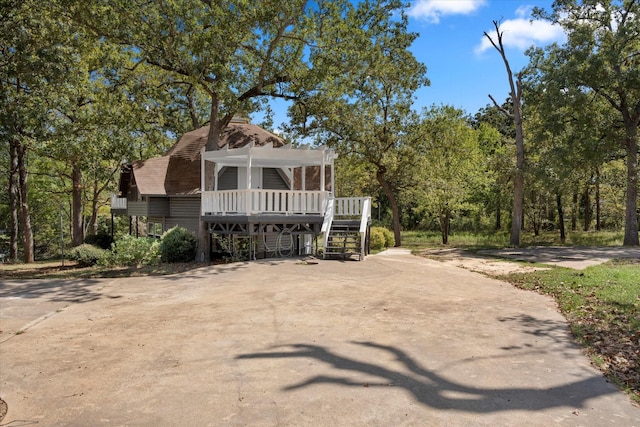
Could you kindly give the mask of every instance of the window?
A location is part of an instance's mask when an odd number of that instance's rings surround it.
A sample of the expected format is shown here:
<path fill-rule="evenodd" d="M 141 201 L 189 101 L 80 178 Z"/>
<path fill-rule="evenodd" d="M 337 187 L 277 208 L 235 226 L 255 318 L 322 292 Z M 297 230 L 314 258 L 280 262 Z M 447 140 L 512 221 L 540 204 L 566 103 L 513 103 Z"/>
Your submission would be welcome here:
<path fill-rule="evenodd" d="M 160 222 L 148 222 L 147 225 L 147 236 L 149 237 L 158 238 L 158 239 L 162 236 L 163 230 L 162 223 Z"/>

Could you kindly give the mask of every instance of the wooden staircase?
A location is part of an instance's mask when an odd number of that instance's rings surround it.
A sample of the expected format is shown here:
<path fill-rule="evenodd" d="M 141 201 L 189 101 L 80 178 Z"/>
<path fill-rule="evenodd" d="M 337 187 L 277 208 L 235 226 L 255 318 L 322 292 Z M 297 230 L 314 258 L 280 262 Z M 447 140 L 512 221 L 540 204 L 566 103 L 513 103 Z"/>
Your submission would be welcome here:
<path fill-rule="evenodd" d="M 368 252 L 361 249 L 360 220 L 342 220 L 334 220 L 331 225 L 325 245 L 324 250 L 324 259 L 349 259 L 353 256 L 357 256 L 359 260 L 362 260 L 363 254 Z"/>

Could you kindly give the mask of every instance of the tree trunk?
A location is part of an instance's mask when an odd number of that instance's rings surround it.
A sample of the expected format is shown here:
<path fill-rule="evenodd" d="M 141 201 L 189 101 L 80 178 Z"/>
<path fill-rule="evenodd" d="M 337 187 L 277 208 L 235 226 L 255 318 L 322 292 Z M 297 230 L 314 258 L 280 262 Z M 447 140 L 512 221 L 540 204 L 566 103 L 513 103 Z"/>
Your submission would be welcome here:
<path fill-rule="evenodd" d="M 209 125 L 209 129 L 205 149 L 207 151 L 213 151 L 218 150 L 220 133 L 219 122 L 219 101 L 216 94 L 212 94 Z M 207 224 L 200 216 L 198 235 L 198 246 L 196 254 L 196 261 L 209 261 L 211 249 L 210 244 L 210 238 Z M 205 187 L 201 190 L 210 190 L 212 183 L 210 178 L 213 174 L 215 170 L 209 162 L 205 162 L 205 166 L 201 173 L 205 175 Z M 217 180 L 217 177 L 212 178 Z"/>
<path fill-rule="evenodd" d="M 72 246 L 78 246 L 82 244 L 84 240 L 84 238 L 82 200 L 82 173 L 77 162 L 74 161 L 72 165 Z"/>
<path fill-rule="evenodd" d="M 495 230 L 500 230 L 502 225 L 501 222 L 501 211 L 502 199 L 501 195 L 502 191 L 500 187 L 498 187 L 497 190 L 496 209 L 495 226 Z"/>
<path fill-rule="evenodd" d="M 450 228 L 450 210 L 447 208 L 440 213 L 440 226 L 443 246 L 448 244 L 448 239 Z"/>
<path fill-rule="evenodd" d="M 585 186 L 583 197 L 583 208 L 584 212 L 583 221 L 583 231 L 589 231 L 590 227 L 591 219 L 591 204 L 589 184 L 587 183 Z"/>
<path fill-rule="evenodd" d="M 20 222 L 23 238 L 23 259 L 25 263 L 30 263 L 34 262 L 34 242 L 30 219 L 30 211 L 28 203 L 28 176 L 26 164 L 26 156 L 27 148 L 19 144 L 16 148 L 17 155 L 19 176 L 19 188 L 20 192 L 19 196 L 20 204 Z"/>
<path fill-rule="evenodd" d="M 513 246 L 520 246 L 520 233 L 523 223 L 522 219 L 523 215 L 524 185 L 524 175 L 523 170 L 517 167 L 516 174 L 514 178 L 514 196 L 513 205 L 512 222 L 510 240 L 510 244 Z M 521 163 L 519 159 L 517 163 Z"/>
<path fill-rule="evenodd" d="M 376 176 L 378 182 L 381 186 L 385 194 L 389 201 L 392 211 L 392 217 L 394 236 L 395 242 L 394 247 L 401 247 L 401 237 L 400 216 L 399 207 L 394 193 L 388 181 L 387 182 L 384 175 L 385 173 L 385 169 L 379 167 L 377 171 Z"/>
<path fill-rule="evenodd" d="M 596 169 L 595 196 L 596 218 L 596 231 L 601 231 L 601 212 L 600 189 L 600 169 L 598 166 Z"/>
<path fill-rule="evenodd" d="M 19 197 L 20 191 L 19 186 L 18 161 L 16 141 L 10 139 L 10 156 L 9 191 L 10 219 L 10 236 L 9 259 L 16 261 L 18 257 L 19 221 L 19 208 L 20 202 Z"/>
<path fill-rule="evenodd" d="M 97 179 L 94 179 L 93 186 L 91 205 L 91 217 L 89 225 L 90 234 L 94 235 L 94 236 L 98 234 L 98 220 L 99 198 L 100 192 L 99 187 L 99 183 Z"/>
<path fill-rule="evenodd" d="M 572 232 L 577 230 L 578 212 L 578 194 L 577 189 L 575 189 L 573 195 L 572 200 L 573 206 L 571 218 L 571 228 Z"/>
<path fill-rule="evenodd" d="M 188 109 L 190 116 L 192 124 L 193 130 L 197 129 L 201 127 L 200 122 L 199 122 L 195 105 L 192 92 L 193 90 L 193 86 L 190 86 L 186 93 L 187 103 Z"/>
<path fill-rule="evenodd" d="M 566 239 L 565 229 L 564 222 L 564 213 L 562 204 L 562 200 L 560 192 L 556 193 L 556 202 L 558 214 L 558 225 L 560 232 L 560 237 L 561 243 L 565 243 Z"/>
<path fill-rule="evenodd" d="M 524 212 L 523 208 L 524 204 L 524 170 L 525 166 L 524 137 L 522 122 L 522 86 L 521 77 L 518 75 L 515 80 L 507 58 L 503 42 L 503 32 L 500 31 L 500 25 L 499 21 L 493 21 L 496 32 L 497 42 L 486 32 L 483 34 L 500 54 L 506 69 L 508 80 L 510 87 L 510 95 L 513 105 L 513 112 L 511 115 L 497 104 L 494 98 L 490 96 L 497 108 L 513 119 L 515 130 L 516 162 L 516 170 L 514 176 L 514 193 L 510 242 L 512 246 L 520 246 L 520 232 L 524 223 L 523 218 Z"/>
<path fill-rule="evenodd" d="M 637 198 L 638 196 L 638 124 L 636 119 L 635 123 L 625 120 L 626 132 L 627 168 L 626 210 L 625 215 L 625 229 L 623 246 L 636 246 L 640 245 L 638 231 Z"/>

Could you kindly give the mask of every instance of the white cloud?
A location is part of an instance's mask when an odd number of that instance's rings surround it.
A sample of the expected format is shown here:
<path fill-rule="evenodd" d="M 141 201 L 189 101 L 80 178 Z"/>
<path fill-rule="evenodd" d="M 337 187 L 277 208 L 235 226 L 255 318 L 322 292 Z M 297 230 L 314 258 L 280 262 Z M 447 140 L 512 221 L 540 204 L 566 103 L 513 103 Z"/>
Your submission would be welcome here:
<path fill-rule="evenodd" d="M 515 13 L 518 18 L 525 18 L 529 17 L 532 10 L 532 6 L 526 5 L 525 6 L 521 6 L 516 9 Z"/>
<path fill-rule="evenodd" d="M 503 43 L 505 47 L 512 47 L 523 51 L 534 45 L 546 45 L 555 42 L 561 42 L 566 39 L 566 35 L 561 27 L 546 21 L 531 21 L 527 19 L 520 13 L 524 12 L 520 8 L 518 11 L 519 18 L 504 21 L 500 23 L 500 30 L 503 34 Z M 479 54 L 494 47 L 484 35 L 480 44 L 476 47 L 475 52 Z M 497 35 L 495 30 L 487 32 L 497 44 Z"/>
<path fill-rule="evenodd" d="M 437 24 L 442 16 L 451 15 L 463 15 L 470 14 L 486 4 L 487 0 L 417 0 L 407 13 L 412 17 L 424 19 L 431 23 Z"/>

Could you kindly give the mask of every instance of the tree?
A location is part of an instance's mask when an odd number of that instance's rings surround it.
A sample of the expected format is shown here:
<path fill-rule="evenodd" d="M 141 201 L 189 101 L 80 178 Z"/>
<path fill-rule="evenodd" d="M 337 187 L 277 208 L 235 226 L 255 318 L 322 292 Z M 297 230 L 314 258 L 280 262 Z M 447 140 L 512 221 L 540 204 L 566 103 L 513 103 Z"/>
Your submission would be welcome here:
<path fill-rule="evenodd" d="M 235 114 L 248 114 L 259 108 L 262 100 L 273 97 L 294 100 L 318 87 L 316 83 L 343 71 L 348 65 L 334 61 L 337 56 L 334 44 L 328 43 L 325 34 L 331 34 L 338 26 L 347 38 L 359 28 L 345 28 L 344 16 L 353 6 L 346 0 L 326 2 L 320 1 L 297 0 L 286 2 L 257 1 L 253 2 L 176 0 L 171 2 L 149 2 L 145 0 L 102 0 L 90 2 L 66 0 L 68 13 L 78 22 L 102 38 L 125 45 L 132 52 L 137 53 L 137 62 L 149 64 L 163 71 L 171 84 L 187 86 L 206 93 L 209 99 L 209 131 L 206 150 L 218 149 L 219 136 Z M 379 14 L 385 8 L 377 2 L 366 2 L 366 7 Z M 213 183 L 213 169 L 206 164 L 207 186 Z M 209 241 L 205 224 L 201 223 L 201 244 Z M 316 68 L 317 63 L 330 67 L 329 62 L 338 68 Z M 203 255 L 207 248 L 201 247 L 198 254 Z"/>
<path fill-rule="evenodd" d="M 468 206 L 473 193 L 479 189 L 484 178 L 483 161 L 478 139 L 480 132 L 473 129 L 468 123 L 462 111 L 449 106 L 439 106 L 424 111 L 420 125 L 412 130 L 418 134 L 412 137 L 419 141 L 419 152 L 422 159 L 421 167 L 415 177 L 414 197 L 421 202 L 422 210 L 434 213 L 438 218 L 443 244 L 447 244 L 451 228 L 450 222 L 455 213 Z"/>
<path fill-rule="evenodd" d="M 18 235 L 17 228 L 22 235 L 23 258 L 25 262 L 34 262 L 34 247 L 29 200 L 29 181 L 28 158 L 30 152 L 49 132 L 46 119 L 48 103 L 55 98 L 58 85 L 63 84 L 66 76 L 64 65 L 67 52 L 73 41 L 67 39 L 62 27 L 57 25 L 55 13 L 50 9 L 42 9 L 35 1 L 5 1 L 0 8 L 0 18 L 4 26 L 0 36 L 0 102 L 3 107 L 0 111 L 0 135 L 3 141 L 8 141 L 10 156 L 9 177 L 8 175 L 12 224 L 12 239 Z M 10 256 L 17 257 L 17 252 L 15 242 L 12 242 Z M 19 217 L 19 228 L 15 219 Z"/>
<path fill-rule="evenodd" d="M 555 194 L 561 237 L 561 241 L 565 239 L 563 218 L 564 212 L 562 199 L 569 188 L 575 196 L 575 205 L 571 212 L 577 229 L 579 191 L 583 196 L 582 210 L 585 230 L 589 228 L 591 223 L 591 210 L 590 195 L 592 187 L 596 187 L 596 228 L 600 226 L 599 216 L 600 199 L 598 195 L 600 169 L 608 162 L 620 155 L 620 149 L 616 141 L 620 138 L 620 131 L 609 124 L 615 122 L 615 112 L 603 98 L 599 97 L 592 91 L 586 92 L 580 89 L 568 86 L 562 74 L 562 66 L 559 56 L 554 54 L 546 55 L 544 49 L 531 49 L 528 53 L 530 61 L 525 74 L 525 84 L 528 95 L 528 113 L 527 130 L 532 140 L 536 141 L 528 151 L 528 178 L 536 182 L 543 182 L 545 187 Z M 567 167 L 567 158 L 572 160 L 572 167 Z"/>
<path fill-rule="evenodd" d="M 520 73 L 517 75 L 515 81 L 505 50 L 503 43 L 503 32 L 500 31 L 500 26 L 498 21 L 493 21 L 496 32 L 496 41 L 488 33 L 484 32 L 485 37 L 490 41 L 493 46 L 500 54 L 506 68 L 510 90 L 510 96 L 512 103 L 512 111 L 509 111 L 499 106 L 493 97 L 489 95 L 495 106 L 514 121 L 515 130 L 516 164 L 513 179 L 513 188 L 514 194 L 513 201 L 512 222 L 510 238 L 510 245 L 519 246 L 520 242 L 520 231 L 522 227 L 523 208 L 524 200 L 524 173 L 525 165 L 524 136 L 522 122 L 522 86 Z"/>
<path fill-rule="evenodd" d="M 547 56 L 558 58 L 557 63 L 559 67 L 553 74 L 569 88 L 587 93 L 592 92 L 606 101 L 618 114 L 617 124 L 625 131 L 620 143 L 626 151 L 627 182 L 625 202 L 625 224 L 624 245 L 639 245 L 637 208 L 638 188 L 638 129 L 640 122 L 640 38 L 637 31 L 640 26 L 640 3 L 636 0 L 602 2 L 591 1 L 564 0 L 555 3 L 552 13 L 548 14 L 541 10 L 536 11 L 537 16 L 559 24 L 564 28 L 568 38 L 563 46 L 552 45 L 546 51 Z"/>
<path fill-rule="evenodd" d="M 429 83 L 425 76 L 427 67 L 417 61 L 408 49 L 418 34 L 407 32 L 407 17 L 401 12 L 397 20 L 393 16 L 402 6 L 398 1 L 376 2 L 377 8 L 367 0 L 354 6 L 348 5 L 343 24 L 324 29 L 323 39 L 326 46 L 333 45 L 333 55 L 324 55 L 312 58 L 318 69 L 328 71 L 330 78 L 324 79 L 315 91 L 308 94 L 290 109 L 297 130 L 301 135 L 325 142 L 337 148 L 342 154 L 356 158 L 372 167 L 375 178 L 389 202 L 392 211 L 395 246 L 401 246 L 400 210 L 397 194 L 410 183 L 412 166 L 417 159 L 410 139 L 405 130 L 414 118 L 411 109 L 414 90 Z"/>
<path fill-rule="evenodd" d="M 482 187 L 483 192 L 475 194 L 476 199 L 486 206 L 487 212 L 495 212 L 494 230 L 502 230 L 502 211 L 508 199 L 512 174 L 514 160 L 511 148 L 514 147 L 515 133 L 512 119 L 500 110 L 511 111 L 511 104 L 508 99 L 499 109 L 493 105 L 488 105 L 478 111 L 470 121 L 472 125 L 479 133 L 479 145 L 486 163 L 485 167 L 488 175 L 491 180 L 486 187 Z"/>

